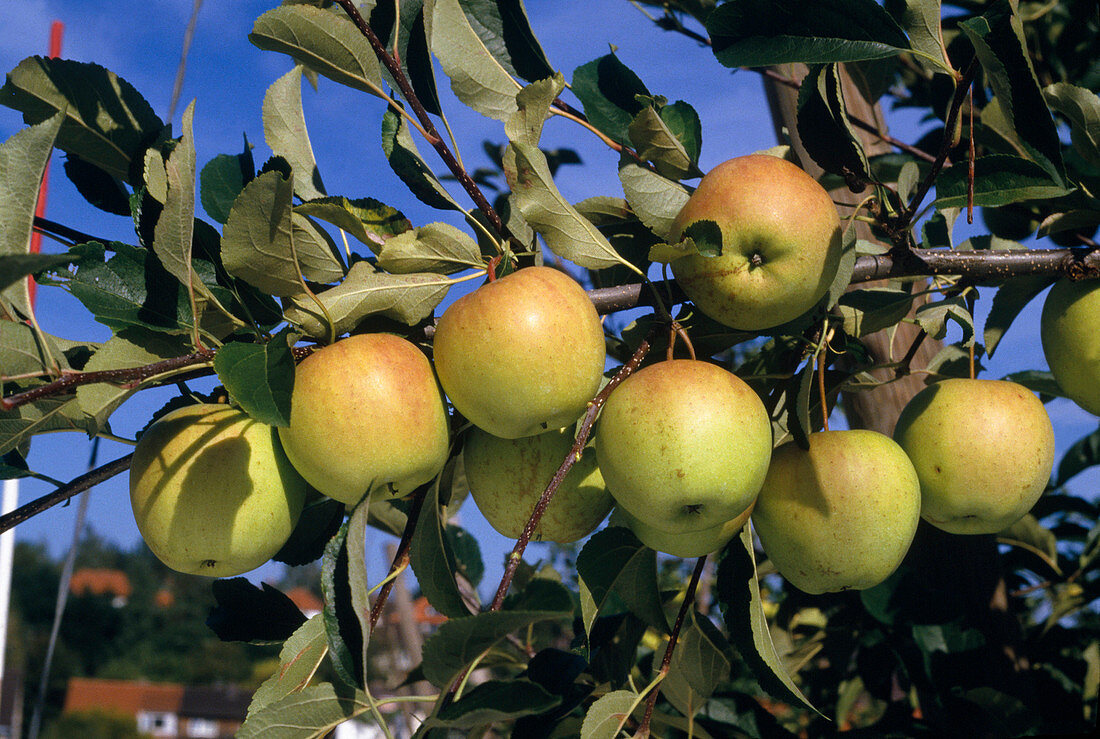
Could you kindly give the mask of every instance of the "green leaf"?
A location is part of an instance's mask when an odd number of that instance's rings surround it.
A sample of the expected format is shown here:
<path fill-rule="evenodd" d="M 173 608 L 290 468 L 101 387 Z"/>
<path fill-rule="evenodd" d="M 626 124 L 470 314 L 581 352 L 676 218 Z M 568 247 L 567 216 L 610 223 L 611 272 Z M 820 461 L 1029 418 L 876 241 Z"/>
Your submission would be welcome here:
<path fill-rule="evenodd" d="M 255 21 L 249 40 L 259 48 L 288 54 L 301 64 L 340 84 L 377 95 L 383 86 L 379 63 L 369 43 L 354 25 L 342 14 L 332 13 L 309 4 L 281 5 L 266 12 Z"/>
<path fill-rule="evenodd" d="M 325 544 L 338 532 L 346 512 L 345 504 L 323 496 L 319 496 L 305 506 L 290 536 L 277 553 L 272 556 L 272 560 L 293 566 L 310 564 L 323 557 Z M 372 504 L 371 516 L 375 514 L 375 507 L 381 508 L 375 500 Z"/>
<path fill-rule="evenodd" d="M 400 18 L 396 17 L 397 0 L 385 0 L 374 5 L 370 12 L 369 22 L 383 46 L 390 49 L 394 48 L 394 34 L 396 30 L 398 55 L 401 66 L 426 111 L 437 116 L 441 115 L 441 111 L 433 66 L 426 36 L 424 6 L 423 0 L 400 0 Z M 388 70 L 383 65 L 381 73 L 394 90 L 397 86 Z"/>
<path fill-rule="evenodd" d="M 52 254 L 27 253 L 0 256 L 0 292 L 28 276 L 51 270 L 57 267 L 74 263 L 79 257 L 70 253 Z"/>
<path fill-rule="evenodd" d="M 662 176 L 675 180 L 702 176 L 701 172 L 682 142 L 672 131 L 664 119 L 662 107 L 661 112 L 651 106 L 645 106 L 635 117 L 628 128 L 628 135 L 639 156 L 644 160 L 651 162 Z"/>
<path fill-rule="evenodd" d="M 376 271 L 366 261 L 353 264 L 347 276 L 339 285 L 319 293 L 316 297 L 328 312 L 327 317 L 310 297 L 298 297 L 292 300 L 285 312 L 286 319 L 301 328 L 308 336 L 319 339 L 328 337 L 328 316 L 334 321 L 336 336 L 352 329 L 368 316 L 379 314 L 412 326 L 428 317 L 445 296 L 452 282 L 448 278 L 432 273 L 393 275 Z"/>
<path fill-rule="evenodd" d="M 308 133 L 302 105 L 301 85 L 303 67 L 297 64 L 292 70 L 275 81 L 266 91 L 262 107 L 262 114 L 265 141 L 275 155 L 283 157 L 289 163 L 294 174 L 295 194 L 303 200 L 324 197 L 326 193 L 314 155 Z"/>
<path fill-rule="evenodd" d="M 99 371 L 134 368 L 182 355 L 189 351 L 180 336 L 167 335 L 138 327 L 130 327 L 115 334 L 96 351 L 85 365 L 84 371 Z M 76 395 L 85 414 L 93 419 L 97 428 L 104 427 L 109 416 L 124 402 L 140 390 L 142 385 L 118 385 L 105 383 L 84 384 L 77 388 Z"/>
<path fill-rule="evenodd" d="M 387 239 L 383 246 L 375 250 L 378 256 L 378 266 L 391 273 L 402 274 L 421 272 L 432 272 L 442 274 L 450 274 L 472 268 L 482 268 L 484 265 L 479 245 L 472 237 L 452 225 L 444 223 L 432 223 Z"/>
<path fill-rule="evenodd" d="M 10 411 L 0 411 L 0 455 L 4 455 L 28 441 L 34 435 L 47 432 L 88 430 L 88 420 L 81 410 L 79 402 L 73 396 L 64 396 L 41 399 L 31 404 L 23 405 Z"/>
<path fill-rule="evenodd" d="M 402 116 L 391 108 L 383 115 L 382 126 L 382 142 L 383 150 L 392 169 L 418 200 L 434 208 L 442 210 L 462 210 L 422 158 L 410 133 L 408 125 Z"/>
<path fill-rule="evenodd" d="M 1044 200 L 1065 196 L 1072 191 L 1052 179 L 1050 173 L 1034 162 L 1010 155 L 995 154 L 979 157 L 974 160 L 974 205 L 995 207 L 1025 200 Z M 936 199 L 934 203 L 937 208 L 964 207 L 967 203 L 967 167 L 954 166 L 943 171 L 936 181 Z"/>
<path fill-rule="evenodd" d="M 798 102 L 797 125 L 802 142 L 812 159 L 827 172 L 866 181 L 871 179 L 870 166 L 862 146 L 849 121 L 838 68 L 835 64 L 812 67 L 799 89 Z"/>
<path fill-rule="evenodd" d="M 304 737 L 325 737 L 339 725 L 370 710 L 370 703 L 366 694 L 359 690 L 336 689 L 331 683 L 321 683 L 289 694 L 269 704 L 249 715 L 236 734 L 237 739 L 300 739 Z"/>
<path fill-rule="evenodd" d="M 287 297 L 305 293 L 302 278 L 321 283 L 335 282 L 343 275 L 343 268 L 326 242 L 319 241 L 313 226 L 305 217 L 292 211 L 293 179 L 286 179 L 276 170 L 261 175 L 246 185 L 232 207 L 222 236 L 222 257 L 226 270 L 231 274 L 273 295 Z"/>
<path fill-rule="evenodd" d="M 636 96 L 650 96 L 649 92 L 639 77 L 624 64 L 613 52 L 579 67 L 574 71 L 571 89 L 581 102 L 589 122 L 618 143 L 629 144 L 629 128 L 634 118 L 643 109 L 643 104 L 637 101 Z"/>
<path fill-rule="evenodd" d="M 410 561 L 421 591 L 435 610 L 450 618 L 461 618 L 470 616 L 470 611 L 455 580 L 457 564 L 449 539 L 445 534 L 446 523 L 443 519 L 443 510 L 440 504 L 440 490 L 454 473 L 454 463 L 453 459 L 436 478 L 427 492 L 413 535 L 410 547 Z"/>
<path fill-rule="evenodd" d="M 233 401 L 250 416 L 261 423 L 278 427 L 289 426 L 295 364 L 287 338 L 288 328 L 264 344 L 252 344 L 240 342 L 227 343 L 215 353 L 214 368 L 220 381 L 225 387 Z"/>
<path fill-rule="evenodd" d="M 875 0 L 734 0 L 718 7 L 708 16 L 706 23 L 715 56 L 726 67 L 760 67 L 792 62 L 817 63 L 847 62 L 888 57 L 909 50 L 910 44 L 904 33 L 891 16 Z"/>
<path fill-rule="evenodd" d="M 62 369 L 70 369 L 58 340 L 40 331 L 35 331 L 29 324 L 5 320 L 0 323 L 0 375 L 12 376 L 51 371 L 50 357 L 60 363 Z"/>
<path fill-rule="evenodd" d="M 763 607 L 756 568 L 751 527 L 746 525 L 738 538 L 731 541 L 721 553 L 716 578 L 718 597 L 727 631 L 734 645 L 764 691 L 776 699 L 798 705 L 802 705 L 816 711 L 795 684 L 785 668 L 773 642 Z"/>
<path fill-rule="evenodd" d="M 1071 138 L 1074 148 L 1081 157 L 1095 166 L 1100 167 L 1100 97 L 1091 90 L 1064 82 L 1060 82 L 1047 86 L 1043 91 L 1044 98 L 1049 106 L 1069 121 Z"/>
<path fill-rule="evenodd" d="M 966 305 L 966 298 L 956 297 L 933 301 L 920 306 L 913 316 L 932 339 L 943 339 L 947 332 L 947 322 L 951 321 L 957 324 L 963 331 L 963 344 L 968 345 L 974 340 L 974 325 L 973 318 Z"/>
<path fill-rule="evenodd" d="M 1076 441 L 1066 451 L 1057 469 L 1055 486 L 1061 487 L 1078 474 L 1089 468 L 1100 464 L 1100 428 Z"/>
<path fill-rule="evenodd" d="M 489 680 L 476 686 L 457 701 L 443 708 L 434 719 L 429 719 L 428 725 L 462 729 L 471 729 L 500 721 L 506 721 L 529 715 L 541 713 L 559 705 L 562 697 L 553 695 L 536 683 L 521 678 L 512 680 Z"/>
<path fill-rule="evenodd" d="M 364 647 L 364 636 L 352 603 L 351 587 L 349 576 L 349 549 L 347 541 L 350 524 L 350 520 L 344 522 L 337 533 L 326 546 L 321 569 L 321 586 L 324 604 L 322 616 L 332 667 L 344 685 L 359 686 L 365 676 L 361 673 L 363 665 L 357 657 Z"/>
<path fill-rule="evenodd" d="M 194 103 L 190 103 L 182 117 L 183 134 L 165 164 L 167 191 L 154 231 L 153 250 L 163 267 L 178 280 L 188 292 L 194 317 L 199 321 L 205 312 L 219 313 L 230 320 L 223 333 L 228 333 L 234 325 L 244 325 L 224 308 L 211 290 L 197 275 L 192 262 L 195 223 L 194 214 L 196 160 L 192 130 Z"/>
<path fill-rule="evenodd" d="M 250 145 L 246 138 L 243 152 L 238 155 L 217 155 L 204 166 L 200 173 L 200 199 L 205 212 L 217 222 L 224 224 L 228 219 L 232 205 L 247 183 L 251 181 L 255 175 L 255 166 Z"/>
<path fill-rule="evenodd" d="M 507 120 L 516 110 L 515 96 L 521 87 L 486 45 L 486 41 L 476 33 L 458 0 L 427 0 L 425 7 L 426 30 L 430 48 L 450 80 L 451 88 L 458 99 L 481 114 L 502 121 Z"/>
<path fill-rule="evenodd" d="M 849 335 L 857 338 L 871 334 L 895 324 L 907 315 L 913 301 L 912 294 L 904 290 L 893 288 L 870 288 L 849 290 L 841 295 L 837 308 L 843 319 L 844 331 Z"/>
<path fill-rule="evenodd" d="M 406 232 L 412 229 L 412 225 L 402 212 L 373 198 L 362 198 L 351 200 L 342 196 L 334 196 L 307 201 L 294 207 L 294 212 L 326 221 L 346 231 L 375 251 L 386 239 Z"/>
<path fill-rule="evenodd" d="M 1066 397 L 1050 371 L 1026 370 L 1007 374 L 1002 379 L 1018 383 L 1039 394 L 1041 399 L 1045 402 L 1051 398 L 1058 397 Z"/>
<path fill-rule="evenodd" d="M 689 193 L 682 185 L 640 165 L 631 157 L 623 156 L 620 160 L 618 174 L 627 201 L 631 209 L 648 229 L 663 240 L 668 238 L 675 218 L 689 198 Z"/>
<path fill-rule="evenodd" d="M 691 105 L 679 100 L 660 108 L 660 116 L 670 132 L 680 143 L 692 163 L 697 167 L 701 153 L 702 137 L 701 122 L 697 112 Z"/>
<path fill-rule="evenodd" d="M 445 689 L 479 656 L 495 647 L 510 634 L 538 623 L 549 621 L 564 621 L 572 618 L 572 609 L 568 611 L 490 611 L 443 623 L 436 632 L 425 641 L 422 652 L 424 677 L 434 685 Z"/>
<path fill-rule="evenodd" d="M 1005 529 L 996 534 L 997 544 L 1006 544 L 1024 549 L 1036 555 L 1054 572 L 1059 575 L 1063 574 L 1058 563 L 1057 538 L 1051 531 L 1040 524 L 1034 515 L 1028 513 Z"/>
<path fill-rule="evenodd" d="M 502 66 L 513 76 L 532 82 L 552 76 L 554 71 L 532 30 L 522 0 L 465 0 L 461 3 L 469 22 L 485 47 Z"/>
<path fill-rule="evenodd" d="M 41 123 L 19 131 L 0 145 L 0 203 L 4 204 L 0 212 L 0 257 L 28 255 L 39 186 L 54 144 L 64 119 L 63 114 L 57 114 Z M 25 317 L 31 317 L 32 311 L 27 283 L 16 278 L 14 286 L 0 288 L 0 306 L 12 306 Z"/>
<path fill-rule="evenodd" d="M 306 618 L 290 598 L 281 591 L 266 583 L 259 587 L 242 577 L 213 580 L 212 589 L 216 604 L 210 611 L 205 624 L 223 641 L 241 641 L 256 644 L 278 644 L 287 640 L 306 622 Z"/>
<path fill-rule="evenodd" d="M 931 71 L 953 73 L 953 68 L 947 56 L 941 25 L 941 0 L 886 0 L 884 7 L 893 16 L 908 35 L 917 62 L 926 68 L 931 65 Z"/>
<path fill-rule="evenodd" d="M 579 581 L 582 616 L 585 631 L 590 634 L 594 623 L 601 610 L 615 598 L 620 599 L 629 610 L 651 626 L 667 633 L 668 627 L 658 590 L 655 551 L 646 547 L 625 527 L 610 527 L 597 532 L 590 537 L 578 555 L 576 564 Z"/>
<path fill-rule="evenodd" d="M 707 617 L 692 609 L 689 618 L 682 629 L 675 648 L 664 688 L 668 688 L 668 681 L 683 681 L 698 696 L 697 710 L 712 695 L 719 685 L 729 677 L 733 656 L 729 642 Z"/>
<path fill-rule="evenodd" d="M 193 322 L 189 301 L 179 282 L 166 272 L 154 255 L 145 249 L 117 242 L 111 244 L 114 255 L 103 263 L 104 247 L 96 241 L 77 247 L 85 253 L 69 285 L 72 294 L 90 311 L 97 321 L 117 331 L 131 326 L 176 333 L 190 333 Z"/>
<path fill-rule="evenodd" d="M 286 697 L 304 690 L 315 675 L 329 649 L 321 614 L 317 614 L 301 625 L 284 643 L 279 654 L 279 665 L 274 674 L 262 683 L 253 695 L 248 708 L 248 718 L 259 713 L 272 704 Z"/>
<path fill-rule="evenodd" d="M 636 693 L 626 690 L 617 690 L 605 694 L 592 704 L 586 712 L 580 735 L 582 739 L 616 739 L 629 720 L 632 711 L 641 705 L 642 700 Z"/>
<path fill-rule="evenodd" d="M 454 557 L 455 572 L 465 578 L 475 589 L 480 583 L 484 574 L 484 564 L 477 538 L 464 529 L 456 525 L 448 523 L 445 528 L 444 533 L 447 544 Z M 456 461 L 456 465 L 462 465 L 460 456 Z"/>
<path fill-rule="evenodd" d="M 995 0 L 981 16 L 961 21 L 959 27 L 974 46 L 975 52 L 1004 115 L 1030 156 L 1057 185 L 1063 184 L 1065 172 L 1057 130 L 1045 101 L 1032 65 L 1023 32 L 1022 21 L 1009 0 Z"/>
<path fill-rule="evenodd" d="M 131 161 L 138 157 L 164 126 L 143 97 L 127 82 L 99 65 L 55 58 L 29 57 L 8 74 L 6 83 L 0 90 L 0 103 L 21 112 L 26 123 L 37 124 L 63 111 L 64 122 L 57 138 L 57 147 L 105 171 L 112 176 L 138 187 L 141 179 L 131 176 Z"/>
<path fill-rule="evenodd" d="M 1029 302 L 1041 292 L 1052 284 L 1055 278 L 1042 276 L 1019 276 L 1006 282 L 999 287 L 994 295 L 984 328 L 983 337 L 987 354 L 992 357 L 1001 339 L 1007 331 L 1011 324 Z"/>
<path fill-rule="evenodd" d="M 70 154 L 65 157 L 63 168 L 66 175 L 81 195 L 92 205 L 111 214 L 129 217 L 131 213 L 129 202 L 129 193 L 122 181 L 109 173 L 74 154 Z"/>

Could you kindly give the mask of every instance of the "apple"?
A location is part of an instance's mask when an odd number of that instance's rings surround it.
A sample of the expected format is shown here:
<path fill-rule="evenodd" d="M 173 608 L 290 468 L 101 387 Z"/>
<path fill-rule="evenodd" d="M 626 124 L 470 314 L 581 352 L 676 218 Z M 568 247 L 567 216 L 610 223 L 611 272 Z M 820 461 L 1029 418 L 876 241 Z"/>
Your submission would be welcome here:
<path fill-rule="evenodd" d="M 676 534 L 713 529 L 743 513 L 752 504 L 766 475 L 772 447 L 770 419 L 760 398 L 744 381 L 722 368 L 708 362 L 684 359 L 663 361 L 634 372 L 612 391 L 602 410 L 595 433 L 597 459 L 606 483 L 617 504 L 643 523 Z"/>
<path fill-rule="evenodd" d="M 290 425 L 278 430 L 287 455 L 302 476 L 323 494 L 352 506 L 369 493 L 399 498 L 432 479 L 441 470 L 449 455 L 449 421 L 442 394 L 428 358 L 412 343 L 396 335 L 378 333 L 351 336 L 314 352 L 297 366 L 291 402 Z"/>
<path fill-rule="evenodd" d="M 132 458 L 129 481 L 130 497 L 139 532 L 153 553 L 167 566 L 182 573 L 219 577 L 235 576 L 255 569 L 275 555 L 292 533 L 310 488 L 287 459 L 280 446 L 274 428 L 253 419 L 240 410 L 217 404 L 198 404 L 175 409 L 156 421 L 140 438 Z"/>
<path fill-rule="evenodd" d="M 567 274 L 548 267 L 528 267 L 488 283 L 450 304 L 438 321 L 433 343 L 435 365 L 441 384 L 456 410 L 478 427 L 500 438 L 519 438 L 569 426 L 579 418 L 600 388 L 606 355 L 603 329 L 597 312 L 581 286 Z"/>
<path fill-rule="evenodd" d="M 1054 378 L 1066 395 L 1078 405 L 1093 414 L 1100 415 L 1100 333 L 1097 329 L 1100 324 L 1100 280 L 1071 281 L 1063 278 L 1053 286 L 1045 300 L 1041 316 L 1041 340 L 1045 357 Z"/>
<path fill-rule="evenodd" d="M 669 238 L 675 244 L 696 221 L 714 221 L 721 230 L 721 254 L 711 256 L 695 253 L 672 260 L 672 273 L 685 293 L 705 315 L 735 329 L 754 331 L 781 325 L 807 312 L 825 295 L 838 270 L 842 247 L 839 215 L 829 195 L 819 183 L 794 164 L 774 156 L 755 154 L 729 159 L 706 174 L 674 220 Z"/>
<path fill-rule="evenodd" d="M 913 397 L 902 411 L 893 435 L 912 461 L 920 481 L 922 496 L 922 517 L 936 527 L 955 534 L 986 534 L 999 532 L 1017 521 L 1032 508 L 1048 483 L 1054 462 L 1054 433 L 1043 403 L 1029 389 L 1010 381 L 954 378 L 930 385 Z"/>
<path fill-rule="evenodd" d="M 464 468 L 471 495 L 487 521 L 500 533 L 512 539 L 519 538 L 542 494 L 574 444 L 573 426 L 533 436 L 511 439 L 496 437 L 476 427 L 471 427 L 466 436 L 463 452 Z M 552 498 L 531 539 L 563 543 L 574 542 L 590 534 L 607 516 L 613 505 L 592 450 L 588 450 L 573 466 Z"/>
<path fill-rule="evenodd" d="M 643 544 L 651 549 L 685 559 L 703 556 L 719 550 L 740 532 L 749 519 L 753 508 L 750 504 L 750 508 L 731 520 L 703 530 L 684 533 L 671 533 L 645 523 L 634 517 L 622 507 L 615 507 L 608 522 L 610 526 L 624 526 L 630 529 Z"/>
<path fill-rule="evenodd" d="M 921 512 L 920 486 L 916 470 L 900 446 L 889 437 L 871 430 L 836 430 L 809 434 L 809 450 L 804 450 L 792 441 L 777 447 L 751 517 L 765 553 L 785 579 L 801 590 L 812 594 L 869 588 L 885 580 L 902 563 L 915 535 Z"/>

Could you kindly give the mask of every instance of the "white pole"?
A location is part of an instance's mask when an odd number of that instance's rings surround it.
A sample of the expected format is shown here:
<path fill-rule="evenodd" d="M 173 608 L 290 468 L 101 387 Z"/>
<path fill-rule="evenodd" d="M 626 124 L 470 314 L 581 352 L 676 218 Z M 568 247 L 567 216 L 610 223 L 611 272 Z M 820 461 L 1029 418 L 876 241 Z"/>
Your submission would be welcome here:
<path fill-rule="evenodd" d="M 9 618 L 10 593 L 13 564 L 15 530 L 13 528 L 0 535 L 0 687 L 4 684 L 5 668 L 6 641 Z M 18 504 L 18 480 L 10 479 L 4 481 L 2 504 L 2 513 L 6 514 L 14 510 Z"/>

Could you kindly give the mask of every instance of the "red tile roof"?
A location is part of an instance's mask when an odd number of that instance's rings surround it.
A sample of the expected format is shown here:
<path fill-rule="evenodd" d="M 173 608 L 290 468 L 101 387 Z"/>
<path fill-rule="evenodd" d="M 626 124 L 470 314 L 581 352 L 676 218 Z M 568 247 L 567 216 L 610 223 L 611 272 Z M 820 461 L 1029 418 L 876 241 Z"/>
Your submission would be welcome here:
<path fill-rule="evenodd" d="M 73 573 L 70 585 L 71 592 L 76 595 L 88 594 L 97 595 L 107 594 L 129 598 L 132 593 L 132 586 L 126 574 L 120 570 L 101 568 L 81 568 Z"/>
<path fill-rule="evenodd" d="M 156 683 L 86 678 L 70 678 L 63 710 L 67 712 L 94 709 L 112 709 L 135 716 L 140 711 L 175 713 L 179 711 L 184 696 L 184 686 L 177 684 Z"/>

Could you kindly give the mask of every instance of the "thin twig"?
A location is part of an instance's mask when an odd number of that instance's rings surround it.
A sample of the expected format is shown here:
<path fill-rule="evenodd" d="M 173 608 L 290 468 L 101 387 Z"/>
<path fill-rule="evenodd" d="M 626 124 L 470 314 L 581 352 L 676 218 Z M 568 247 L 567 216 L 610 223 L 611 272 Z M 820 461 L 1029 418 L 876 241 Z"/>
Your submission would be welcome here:
<path fill-rule="evenodd" d="M 79 476 L 67 484 L 18 508 L 11 512 L 0 517 L 0 534 L 40 513 L 83 492 L 129 468 L 133 454 L 131 453 Z"/>
<path fill-rule="evenodd" d="M 664 654 L 658 676 L 659 680 L 655 685 L 647 698 L 646 709 L 641 723 L 635 737 L 639 739 L 644 739 L 649 736 L 649 727 L 660 690 L 661 683 L 669 671 L 672 657 L 680 633 L 688 611 L 694 604 L 694 596 L 707 559 L 705 555 L 698 558 L 686 591 Z"/>
<path fill-rule="evenodd" d="M 970 88 L 979 68 L 976 56 L 968 66 L 959 80 L 945 119 L 944 137 L 937 155 L 929 171 L 918 187 L 906 209 L 900 214 L 895 225 L 898 230 L 907 230 L 924 199 L 930 190 L 943 167 L 954 144 L 953 133 L 959 115 Z"/>
<path fill-rule="evenodd" d="M 520 562 L 522 555 L 552 498 L 571 468 L 581 457 L 590 435 L 598 413 L 613 390 L 637 369 L 649 350 L 651 341 L 659 324 L 654 324 L 649 333 L 629 359 L 589 404 L 581 423 L 573 446 L 542 494 L 507 560 L 506 568 L 489 610 L 494 611 L 500 610 L 509 587 Z"/>
<path fill-rule="evenodd" d="M 410 505 L 407 516 L 407 521 L 391 566 L 389 573 L 391 575 L 400 568 L 406 566 L 409 560 L 409 551 L 413 534 L 426 496 L 426 487 L 420 487 L 410 499 Z M 370 615 L 370 628 L 372 633 L 381 614 L 395 580 L 392 576 L 380 590 L 372 607 Z"/>
<path fill-rule="evenodd" d="M 498 234 L 509 240 L 516 240 L 475 182 L 457 160 L 446 144 L 414 90 L 399 62 L 391 55 L 359 12 L 352 0 L 335 0 L 349 17 L 362 35 L 367 39 L 380 62 L 384 65 L 428 135 L 427 141 L 435 150 L 477 206 L 484 214 Z"/>

